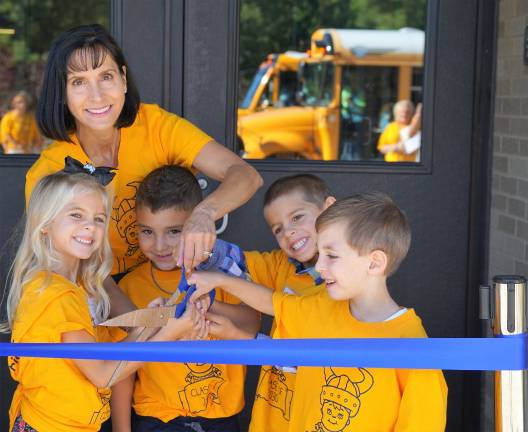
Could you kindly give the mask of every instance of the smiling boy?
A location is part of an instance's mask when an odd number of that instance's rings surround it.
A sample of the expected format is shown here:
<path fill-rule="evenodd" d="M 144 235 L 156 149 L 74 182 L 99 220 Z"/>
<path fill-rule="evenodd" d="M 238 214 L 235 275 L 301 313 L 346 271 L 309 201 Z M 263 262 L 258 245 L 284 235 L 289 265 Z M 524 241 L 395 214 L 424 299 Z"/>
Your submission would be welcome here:
<path fill-rule="evenodd" d="M 387 277 L 394 274 L 407 253 L 411 238 L 410 229 L 405 215 L 388 196 L 378 193 L 356 195 L 336 202 L 319 216 L 316 223 L 319 253 L 316 268 L 326 282 L 327 290 L 311 296 L 297 297 L 244 281 L 236 280 L 217 273 L 195 272 L 189 280 L 197 285 L 196 297 L 208 292 L 216 286 L 224 286 L 229 292 L 256 309 L 274 316 L 277 323 L 276 336 L 283 338 L 402 338 L 427 337 L 421 321 L 412 309 L 399 306 L 390 296 L 387 286 Z M 367 431 L 441 431 L 445 429 L 447 403 L 447 387 L 441 371 L 405 369 L 299 367 L 298 371 L 292 413 L 288 431 L 332 432 Z"/>
<path fill-rule="evenodd" d="M 133 419 L 133 430 L 137 432 L 158 431 L 171 431 L 239 432 L 238 415 L 244 405 L 244 393 L 245 365 L 147 363 L 138 372 L 133 394 L 133 407 L 137 415 Z M 194 209 L 202 200 L 202 192 L 194 175 L 185 168 L 173 165 L 168 165 L 156 169 L 147 175 L 139 187 L 136 197 L 136 215 L 139 247 L 148 260 L 123 278 L 119 285 L 137 307 L 142 308 L 154 299 L 159 297 L 170 298 L 178 287 L 183 271 L 176 266 L 177 250 L 180 244 L 182 227 Z M 214 302 L 206 316 L 210 323 L 210 335 L 224 339 L 253 337 L 259 324 L 259 316 L 253 309 L 241 304 L 239 300 L 219 289 Z M 123 386 L 119 391 L 119 402 L 116 397 L 112 406 L 114 426 L 119 430 L 128 430 L 130 419 L 130 389 Z M 232 319 L 223 321 L 219 318 L 227 314 Z"/>
<path fill-rule="evenodd" d="M 269 187 L 264 198 L 263 215 L 280 248 L 269 252 L 246 252 L 246 261 L 252 281 L 277 291 L 299 296 L 312 294 L 324 289 L 323 280 L 313 267 L 317 258 L 317 235 L 315 227 L 316 218 L 335 200 L 325 182 L 318 177 L 310 174 L 297 174 L 280 178 Z M 262 366 L 257 386 L 249 432 L 281 432 L 287 430 L 291 414 L 293 397 L 295 390 L 296 367 Z M 273 322 L 271 333 L 273 335 L 275 327 Z"/>

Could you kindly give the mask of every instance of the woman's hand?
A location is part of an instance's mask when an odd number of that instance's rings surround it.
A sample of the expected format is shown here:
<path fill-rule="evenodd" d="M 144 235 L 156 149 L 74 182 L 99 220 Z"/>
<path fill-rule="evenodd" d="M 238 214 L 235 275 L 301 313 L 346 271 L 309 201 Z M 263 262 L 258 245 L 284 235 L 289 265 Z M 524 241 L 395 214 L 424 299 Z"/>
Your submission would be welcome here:
<path fill-rule="evenodd" d="M 177 265 L 182 266 L 189 272 L 202 262 L 208 259 L 213 248 L 216 238 L 216 230 L 213 212 L 209 211 L 205 208 L 197 206 L 193 211 L 185 223 L 182 230 Z"/>

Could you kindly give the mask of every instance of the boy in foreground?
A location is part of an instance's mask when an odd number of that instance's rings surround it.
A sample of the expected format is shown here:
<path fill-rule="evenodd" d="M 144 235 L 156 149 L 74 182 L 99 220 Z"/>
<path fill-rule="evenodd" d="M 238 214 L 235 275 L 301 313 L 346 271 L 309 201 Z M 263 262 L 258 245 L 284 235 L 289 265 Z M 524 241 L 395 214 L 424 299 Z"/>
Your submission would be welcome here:
<path fill-rule="evenodd" d="M 277 324 L 276 336 L 283 338 L 391 338 L 426 337 L 425 331 L 414 310 L 398 306 L 388 292 L 386 279 L 395 272 L 407 253 L 411 238 L 410 230 L 405 216 L 390 198 L 380 192 L 357 195 L 338 201 L 323 212 L 316 221 L 319 256 L 315 267 L 326 282 L 326 291 L 311 296 L 299 297 L 271 290 L 262 286 L 227 277 L 219 273 L 194 272 L 189 281 L 197 285 L 195 299 L 217 286 L 223 286 L 226 290 L 257 310 L 274 316 Z M 288 430 L 292 432 L 383 431 L 441 431 L 445 429 L 447 403 L 447 388 L 442 372 L 436 370 L 312 367 L 299 367 L 291 419 Z"/>
<path fill-rule="evenodd" d="M 208 432 L 239 432 L 238 415 L 244 405 L 245 366 L 196 363 L 175 364 L 165 363 L 146 363 L 142 369 L 138 370 L 133 392 L 133 405 L 135 412 L 132 429 L 136 432 L 192 432 L 198 430 Z M 192 211 L 202 200 L 201 190 L 195 177 L 189 170 L 178 166 L 168 165 L 156 169 L 146 176 L 138 189 L 136 199 L 136 212 L 139 245 L 148 262 L 140 265 L 121 280 L 119 286 L 139 309 L 145 307 L 153 300 L 160 297 L 167 299 L 171 297 L 177 288 L 183 272 L 176 265 L 177 247 L 180 243 L 181 230 Z M 232 339 L 254 337 L 260 322 L 259 314 L 249 307 L 240 304 L 239 300 L 220 289 L 216 291 L 216 298 L 206 315 L 208 332 L 213 338 Z M 132 380 L 114 390 L 115 397 L 112 404 L 112 415 L 114 431 L 130 431 L 130 404 Z"/>

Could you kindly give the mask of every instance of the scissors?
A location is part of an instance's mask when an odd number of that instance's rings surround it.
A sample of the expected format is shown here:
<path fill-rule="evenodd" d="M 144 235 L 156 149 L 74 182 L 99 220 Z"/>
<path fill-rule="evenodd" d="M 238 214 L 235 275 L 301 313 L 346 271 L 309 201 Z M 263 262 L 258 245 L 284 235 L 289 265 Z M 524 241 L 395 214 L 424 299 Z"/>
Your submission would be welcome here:
<path fill-rule="evenodd" d="M 159 307 L 137 309 L 100 323 L 101 326 L 115 326 L 132 328 L 131 335 L 136 342 L 145 341 L 155 334 L 158 328 L 165 326 L 171 317 L 180 318 L 185 311 L 188 301 L 196 289 L 195 285 L 190 285 L 187 280 L 185 269 L 182 267 L 182 275 L 177 289 L 163 306 Z M 217 270 L 233 276 L 248 279 L 248 274 L 244 254 L 240 248 L 236 245 L 217 239 L 209 258 L 198 266 L 196 270 Z M 120 360 L 106 387 L 111 387 L 116 381 L 127 362 Z M 212 305 L 216 293 L 213 289 L 209 294 Z M 186 293 L 180 302 L 177 302 L 182 293 Z"/>
<path fill-rule="evenodd" d="M 98 324 L 104 326 L 113 326 L 133 328 L 135 327 L 154 328 L 158 328 L 167 324 L 169 318 L 180 318 L 185 311 L 189 299 L 196 290 L 195 285 L 190 285 L 187 280 L 184 269 L 182 269 L 182 275 L 177 289 L 167 301 L 164 306 L 138 309 L 118 316 Z M 208 293 L 212 304 L 215 298 L 215 289 Z M 176 302 L 183 292 L 185 294 L 183 299 L 177 303 Z"/>

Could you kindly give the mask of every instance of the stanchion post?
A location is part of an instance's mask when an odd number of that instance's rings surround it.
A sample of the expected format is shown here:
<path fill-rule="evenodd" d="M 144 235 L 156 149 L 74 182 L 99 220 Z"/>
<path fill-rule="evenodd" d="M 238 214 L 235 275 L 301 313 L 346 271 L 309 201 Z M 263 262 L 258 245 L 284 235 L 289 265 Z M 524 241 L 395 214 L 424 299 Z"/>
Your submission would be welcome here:
<path fill-rule="evenodd" d="M 523 276 L 509 275 L 498 275 L 493 278 L 493 283 L 490 295 L 490 316 L 494 337 L 520 337 L 527 333 L 527 282 Z M 526 369 L 519 371 L 495 371 L 495 431 L 500 432 L 524 432 L 528 430 L 527 398 L 528 394 L 528 377 Z M 485 318 L 485 313 L 481 313 L 481 317 Z"/>

